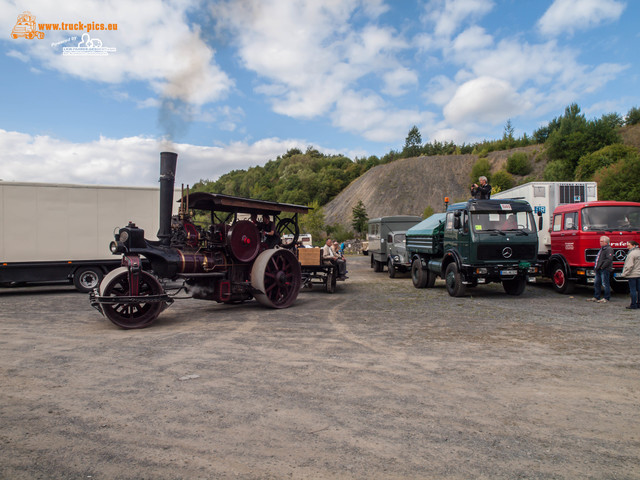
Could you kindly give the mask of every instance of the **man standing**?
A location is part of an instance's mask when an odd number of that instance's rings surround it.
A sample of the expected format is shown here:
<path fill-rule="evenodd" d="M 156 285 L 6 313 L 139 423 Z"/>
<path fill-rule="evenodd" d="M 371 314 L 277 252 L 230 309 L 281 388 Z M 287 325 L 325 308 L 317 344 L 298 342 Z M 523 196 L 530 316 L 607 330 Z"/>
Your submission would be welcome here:
<path fill-rule="evenodd" d="M 474 183 L 471 189 L 471 194 L 473 198 L 478 199 L 490 199 L 491 192 L 492 188 L 487 182 L 487 178 L 484 176 L 480 176 L 478 182 L 479 180 L 479 185 Z"/>
<path fill-rule="evenodd" d="M 627 242 L 628 250 L 627 256 L 625 260 L 621 276 L 628 279 L 631 302 L 630 306 L 625 307 L 628 309 L 640 309 L 640 250 L 638 247 L 638 242 L 631 240 Z"/>
<path fill-rule="evenodd" d="M 594 297 L 588 300 L 600 303 L 608 303 L 610 300 L 610 274 L 613 269 L 613 250 L 610 245 L 610 239 L 606 236 L 600 236 L 600 245 L 601 247 L 596 257 L 595 264 L 595 272 Z M 604 297 L 601 299 L 602 290 L 602 286 L 604 286 Z"/>

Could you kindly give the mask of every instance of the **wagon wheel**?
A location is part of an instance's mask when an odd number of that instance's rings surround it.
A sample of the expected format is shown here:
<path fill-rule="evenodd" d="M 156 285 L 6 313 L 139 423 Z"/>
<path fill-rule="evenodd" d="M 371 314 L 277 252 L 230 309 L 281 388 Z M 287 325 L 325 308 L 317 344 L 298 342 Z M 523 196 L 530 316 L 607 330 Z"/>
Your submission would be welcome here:
<path fill-rule="evenodd" d="M 146 272 L 140 271 L 138 279 L 138 294 L 141 298 L 139 303 L 103 304 L 102 311 L 111 322 L 124 329 L 134 329 L 147 327 L 156 319 L 162 310 L 163 306 L 162 302 L 144 303 L 144 297 L 150 295 L 160 295 L 164 292 L 162 287 L 155 277 Z M 119 267 L 105 276 L 99 288 L 100 296 L 107 297 L 130 296 L 131 293 L 128 268 L 124 267 Z"/>
<path fill-rule="evenodd" d="M 285 218 L 278 222 L 276 230 L 281 239 L 282 239 L 283 235 L 291 235 L 294 237 L 291 239 L 283 240 L 281 245 L 288 248 L 296 244 L 298 240 L 300 231 L 297 223 L 294 219 L 290 218 Z"/>
<path fill-rule="evenodd" d="M 291 305 L 296 299 L 301 286 L 301 270 L 299 262 L 293 253 L 285 249 L 270 249 L 261 253 L 254 262 L 251 272 L 251 285 L 257 292 L 253 295 L 259 303 L 272 308 L 285 308 Z"/>

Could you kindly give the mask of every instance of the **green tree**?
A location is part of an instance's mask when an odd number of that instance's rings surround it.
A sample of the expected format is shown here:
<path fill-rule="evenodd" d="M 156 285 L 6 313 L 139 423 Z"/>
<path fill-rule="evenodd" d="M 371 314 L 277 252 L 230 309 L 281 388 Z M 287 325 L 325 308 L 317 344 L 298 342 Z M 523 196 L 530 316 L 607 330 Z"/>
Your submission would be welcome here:
<path fill-rule="evenodd" d="M 434 209 L 430 205 L 426 207 L 423 212 L 422 217 L 424 219 L 428 218 L 434 214 Z"/>
<path fill-rule="evenodd" d="M 406 138 L 405 143 L 402 154 L 403 157 L 406 158 L 419 156 L 421 151 L 422 145 L 422 140 L 421 135 L 416 125 L 414 125 L 410 130 Z"/>
<path fill-rule="evenodd" d="M 311 234 L 315 245 L 322 245 L 322 240 L 325 228 L 325 221 L 323 209 L 316 200 L 310 204 L 310 212 L 300 217 L 300 227 L 302 232 Z"/>
<path fill-rule="evenodd" d="M 635 148 L 621 144 L 613 144 L 582 157 L 579 162 L 575 172 L 575 180 L 580 181 L 588 181 L 592 180 L 595 173 L 600 169 L 611 165 L 630 156 L 637 156 L 638 152 Z"/>
<path fill-rule="evenodd" d="M 625 118 L 625 125 L 635 125 L 639 123 L 640 123 L 640 110 L 639 108 L 634 106 L 630 109 Z"/>
<path fill-rule="evenodd" d="M 352 226 L 357 234 L 362 234 L 366 233 L 369 219 L 367 215 L 365 206 L 361 199 L 359 200 L 352 210 Z"/>
<path fill-rule="evenodd" d="M 640 184 L 637 180 L 640 176 L 640 155 L 636 154 L 625 158 L 616 163 L 597 171 L 594 178 L 598 185 L 598 197 L 602 200 L 611 200 L 640 202 Z"/>

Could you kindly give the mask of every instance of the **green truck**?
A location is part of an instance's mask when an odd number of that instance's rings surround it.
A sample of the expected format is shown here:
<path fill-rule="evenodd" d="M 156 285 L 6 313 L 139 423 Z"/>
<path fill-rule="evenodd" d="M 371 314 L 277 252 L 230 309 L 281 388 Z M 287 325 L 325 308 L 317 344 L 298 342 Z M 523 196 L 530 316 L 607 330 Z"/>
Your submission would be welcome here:
<path fill-rule="evenodd" d="M 537 262 L 537 230 L 531 207 L 528 202 L 521 200 L 470 200 L 465 202 L 448 205 L 446 212 L 435 214 L 409 229 L 406 234 L 406 250 L 411 259 L 411 276 L 415 288 L 433 287 L 437 277 L 444 278 L 448 293 L 455 297 L 466 295 L 466 288 L 493 282 L 501 282 L 506 293 L 512 295 L 521 295 L 525 289 L 528 276 L 537 276 L 539 269 Z"/>

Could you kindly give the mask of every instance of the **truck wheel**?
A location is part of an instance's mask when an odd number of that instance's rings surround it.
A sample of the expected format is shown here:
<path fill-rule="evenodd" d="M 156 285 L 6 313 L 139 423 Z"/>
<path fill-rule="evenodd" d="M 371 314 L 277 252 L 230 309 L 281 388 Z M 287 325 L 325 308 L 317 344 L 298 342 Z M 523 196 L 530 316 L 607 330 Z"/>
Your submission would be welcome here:
<path fill-rule="evenodd" d="M 552 273 L 551 277 L 553 286 L 555 291 L 562 294 L 568 294 L 572 293 L 575 287 L 575 283 L 568 279 L 568 274 L 562 264 L 555 264 L 552 269 Z"/>
<path fill-rule="evenodd" d="M 388 273 L 390 278 L 395 278 L 397 270 L 396 269 L 391 260 L 388 260 L 387 266 L 388 268 Z"/>
<path fill-rule="evenodd" d="M 456 264 L 453 262 L 448 265 L 446 269 L 445 276 L 446 287 L 448 292 L 450 296 L 457 297 L 464 296 L 466 292 L 466 286 L 462 282 L 462 276 L 458 269 Z"/>
<path fill-rule="evenodd" d="M 436 275 L 428 270 L 424 270 L 422 267 L 421 260 L 419 259 L 415 259 L 412 263 L 411 270 L 411 276 L 413 284 L 415 288 L 429 288 L 433 287 L 436 279 Z"/>
<path fill-rule="evenodd" d="M 372 257 L 373 265 L 374 272 L 382 272 L 383 270 L 383 263 L 376 260 Z"/>
<path fill-rule="evenodd" d="M 95 267 L 81 267 L 75 271 L 73 278 L 74 285 L 77 290 L 83 293 L 88 293 L 98 286 L 102 280 L 103 274 L 99 268 Z"/>
<path fill-rule="evenodd" d="M 503 280 L 502 282 L 505 292 L 509 295 L 519 296 L 524 292 L 526 285 L 526 276 L 521 276 L 511 280 Z"/>

